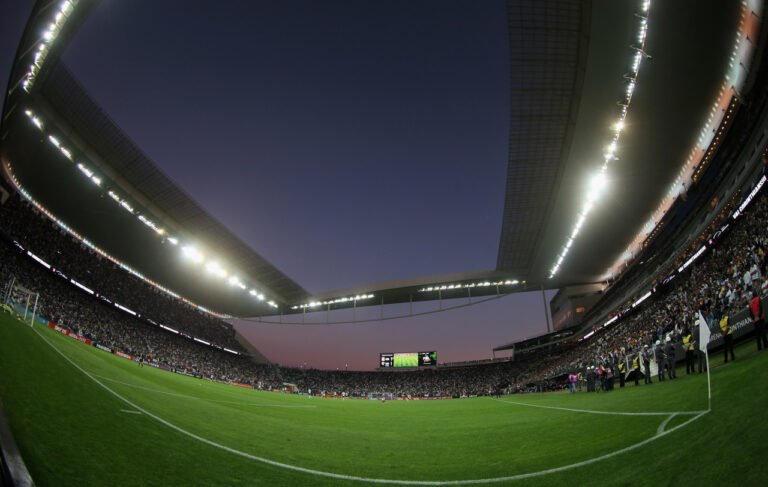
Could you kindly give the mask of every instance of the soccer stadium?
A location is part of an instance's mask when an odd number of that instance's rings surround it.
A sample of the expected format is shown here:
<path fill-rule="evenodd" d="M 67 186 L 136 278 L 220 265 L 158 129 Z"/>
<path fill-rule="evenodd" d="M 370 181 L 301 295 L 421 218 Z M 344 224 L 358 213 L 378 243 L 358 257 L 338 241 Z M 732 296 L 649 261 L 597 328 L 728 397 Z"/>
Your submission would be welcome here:
<path fill-rule="evenodd" d="M 0 293 L 0 485 L 759 485 L 765 482 L 768 345 L 764 306 L 768 306 L 768 33 L 764 0 L 547 0 L 331 2 L 100 2 L 96 0 L 31 0 L 1 7 L 7 82 L 0 123 Z"/>

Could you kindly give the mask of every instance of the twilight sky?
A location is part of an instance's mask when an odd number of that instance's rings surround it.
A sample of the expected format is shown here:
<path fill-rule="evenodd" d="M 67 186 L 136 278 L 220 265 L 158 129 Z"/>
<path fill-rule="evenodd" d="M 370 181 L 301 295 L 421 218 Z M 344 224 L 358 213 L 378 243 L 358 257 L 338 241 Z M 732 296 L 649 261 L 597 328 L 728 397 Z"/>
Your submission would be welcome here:
<path fill-rule="evenodd" d="M 114 0 L 100 2 L 65 53 L 63 58 L 96 101 L 152 159 L 203 206 L 261 254 L 312 293 L 393 279 L 495 268 L 501 222 L 507 149 L 509 86 L 505 1 L 277 1 L 230 2 Z M 440 362 L 487 358 L 493 346 L 546 331 L 541 293 L 531 293 L 425 317 L 350 325 L 272 325 L 241 322 L 235 325 L 271 360 L 285 364 L 332 368 L 369 369 L 377 366 L 378 352 L 438 350 Z M 0 77 L 5 80 L 31 1 L 2 6 Z M 385 309 L 389 317 L 405 310 Z"/>

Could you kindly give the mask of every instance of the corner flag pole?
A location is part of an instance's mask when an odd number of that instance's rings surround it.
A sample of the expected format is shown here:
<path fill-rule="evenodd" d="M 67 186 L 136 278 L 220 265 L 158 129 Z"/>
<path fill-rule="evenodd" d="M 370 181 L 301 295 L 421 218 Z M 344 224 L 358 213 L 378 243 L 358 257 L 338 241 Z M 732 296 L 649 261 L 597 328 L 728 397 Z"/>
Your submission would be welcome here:
<path fill-rule="evenodd" d="M 705 353 L 706 366 L 707 370 L 708 398 L 708 411 L 712 410 L 711 404 L 712 400 L 711 385 L 711 381 L 708 351 L 708 345 L 711 333 L 707 323 L 700 311 L 698 312 L 699 332 L 699 349 Z"/>
<path fill-rule="evenodd" d="M 705 355 L 707 372 L 708 394 L 708 411 L 711 411 L 712 407 L 711 404 L 712 400 L 711 385 L 710 370 L 708 352 L 709 351 L 705 350 Z"/>

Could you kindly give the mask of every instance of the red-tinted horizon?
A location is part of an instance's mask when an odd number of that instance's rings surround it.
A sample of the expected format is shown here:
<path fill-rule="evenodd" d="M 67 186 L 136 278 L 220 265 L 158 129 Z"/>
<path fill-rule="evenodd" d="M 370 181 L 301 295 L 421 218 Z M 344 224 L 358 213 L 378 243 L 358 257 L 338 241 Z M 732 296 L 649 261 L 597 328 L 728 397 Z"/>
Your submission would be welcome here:
<path fill-rule="evenodd" d="M 438 363 L 465 361 L 492 358 L 492 348 L 514 341 L 546 333 L 547 328 L 541 291 L 510 295 L 464 308 L 412 317 L 362 323 L 325 325 L 324 320 L 351 320 L 351 313 L 331 313 L 328 317 L 322 312 L 306 319 L 307 324 L 293 325 L 235 321 L 235 328 L 272 361 L 281 365 L 327 369 L 372 370 L 378 367 L 379 353 L 394 352 L 438 351 Z M 380 306 L 366 309 L 357 309 L 356 319 L 375 319 L 381 313 Z M 408 313 L 408 305 L 385 307 L 385 317 Z M 413 312 L 422 312 L 437 307 L 423 304 Z M 301 321 L 301 315 L 284 316 L 285 321 Z M 461 300 L 444 301 L 444 307 L 465 303 Z M 546 291 L 547 305 L 556 291 Z M 264 320 L 279 320 L 279 317 L 269 317 Z"/>

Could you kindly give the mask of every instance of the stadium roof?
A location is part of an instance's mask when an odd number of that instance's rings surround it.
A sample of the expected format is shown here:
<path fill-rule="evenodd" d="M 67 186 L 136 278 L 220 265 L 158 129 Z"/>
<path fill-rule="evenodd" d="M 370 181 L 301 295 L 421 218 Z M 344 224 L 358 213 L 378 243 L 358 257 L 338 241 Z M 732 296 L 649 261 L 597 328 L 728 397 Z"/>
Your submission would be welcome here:
<path fill-rule="evenodd" d="M 267 300 L 279 305 L 281 313 L 303 312 L 308 302 L 326 302 L 328 307 L 404 302 L 428 299 L 475 296 L 602 281 L 657 208 L 694 146 L 723 84 L 743 8 L 740 1 L 654 2 L 644 46 L 637 46 L 638 22 L 643 19 L 642 2 L 508 0 L 511 85 L 509 151 L 503 221 L 496 269 L 359 286 L 313 296 L 244 243 L 173 182 L 109 119 L 57 58 L 96 2 L 69 0 L 75 8 L 55 39 L 28 95 L 22 87 L 42 31 L 59 4 L 41 1 L 36 5 L 19 48 L 4 107 L 1 158 L 18 183 L 42 205 L 92 243 L 155 282 L 210 309 L 233 316 L 254 316 L 276 313 Z M 599 170 L 629 83 L 635 88 L 617 156 L 606 173 L 607 189 L 592 211 L 554 277 L 549 276 L 579 217 L 589 183 Z M 181 240 L 214 250 L 245 282 L 233 281 L 237 286 L 212 286 L 179 262 L 173 240 Z M 81 174 L 60 163 L 61 151 L 31 124 L 27 109 L 45 122 L 46 128 L 66 139 L 106 180 L 101 189 L 114 188 L 112 199 L 84 181 Z M 266 299 L 242 300 L 241 285 Z M 643 56 L 642 71 L 633 73 L 631 66 L 638 52 Z M 130 214 L 114 202 L 132 202 Z"/>

